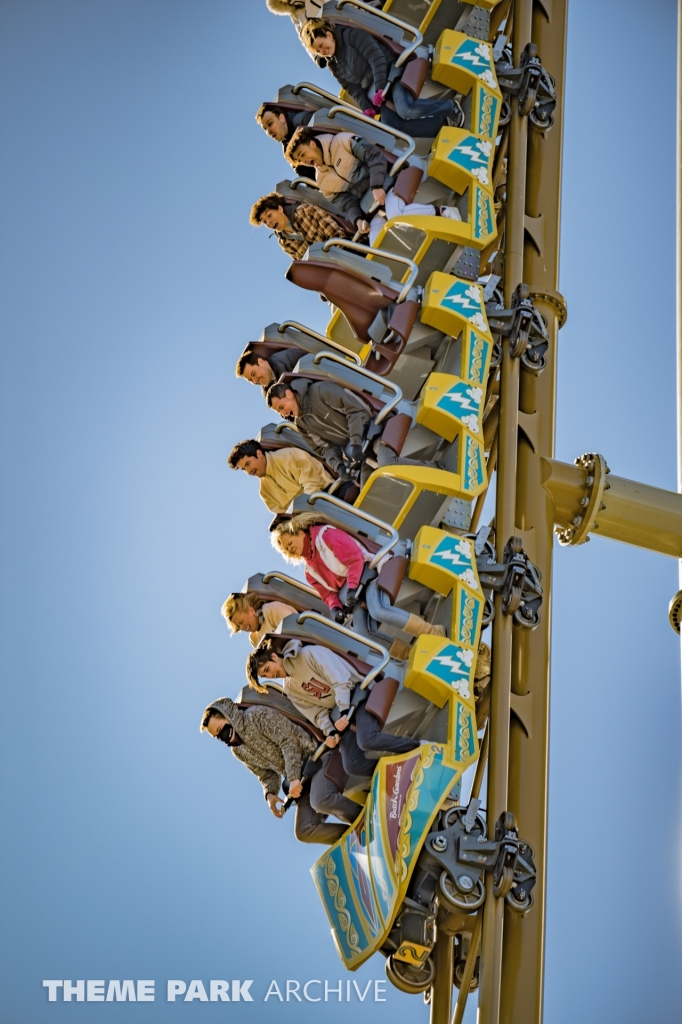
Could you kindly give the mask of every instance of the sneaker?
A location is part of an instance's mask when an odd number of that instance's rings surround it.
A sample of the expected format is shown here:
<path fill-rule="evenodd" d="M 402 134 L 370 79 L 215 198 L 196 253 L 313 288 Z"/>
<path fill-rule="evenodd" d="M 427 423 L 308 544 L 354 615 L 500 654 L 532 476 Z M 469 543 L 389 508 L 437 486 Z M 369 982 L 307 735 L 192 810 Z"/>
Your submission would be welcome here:
<path fill-rule="evenodd" d="M 453 111 L 446 119 L 446 125 L 457 128 L 462 127 L 465 119 L 464 111 L 458 101 L 454 100 L 453 103 Z"/>
<path fill-rule="evenodd" d="M 440 216 L 458 221 L 461 221 L 462 219 L 460 211 L 455 207 L 444 206 L 439 208 L 439 212 Z"/>

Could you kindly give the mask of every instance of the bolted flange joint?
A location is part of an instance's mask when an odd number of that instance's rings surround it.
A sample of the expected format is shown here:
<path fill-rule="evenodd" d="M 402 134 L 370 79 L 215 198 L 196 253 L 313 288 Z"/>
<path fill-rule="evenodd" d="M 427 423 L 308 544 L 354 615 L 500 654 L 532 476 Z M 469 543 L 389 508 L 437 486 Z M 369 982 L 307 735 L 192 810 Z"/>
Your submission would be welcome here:
<path fill-rule="evenodd" d="M 580 512 L 573 518 L 568 528 L 554 527 L 560 544 L 564 546 L 575 546 L 588 542 L 590 533 L 598 528 L 597 515 L 607 507 L 602 497 L 610 488 L 607 478 L 610 470 L 603 456 L 596 453 L 586 453 L 573 461 L 576 465 L 586 470 L 585 493 L 579 502 Z"/>

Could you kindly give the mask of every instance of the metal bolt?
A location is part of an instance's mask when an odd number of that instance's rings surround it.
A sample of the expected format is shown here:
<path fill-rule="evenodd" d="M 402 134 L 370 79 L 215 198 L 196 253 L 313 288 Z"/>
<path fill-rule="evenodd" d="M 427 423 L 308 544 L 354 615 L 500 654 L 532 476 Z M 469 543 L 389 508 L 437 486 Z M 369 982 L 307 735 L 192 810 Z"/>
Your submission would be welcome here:
<path fill-rule="evenodd" d="M 577 527 L 580 526 L 583 520 L 583 517 L 579 516 L 575 516 L 572 521 L 572 525 Z"/>
<path fill-rule="evenodd" d="M 584 497 L 580 500 L 579 504 L 583 507 L 586 507 L 589 503 L 589 497 Z"/>
<path fill-rule="evenodd" d="M 457 884 L 459 888 L 466 892 L 470 892 L 474 887 L 474 881 L 470 877 L 465 875 L 462 875 L 457 878 Z"/>
<path fill-rule="evenodd" d="M 447 838 L 442 835 L 437 835 L 432 841 L 432 848 L 439 852 L 443 852 L 447 849 L 448 843 Z"/>
<path fill-rule="evenodd" d="M 594 483 L 594 476 L 591 475 L 587 477 L 586 482 L 586 486 L 591 487 Z"/>
<path fill-rule="evenodd" d="M 480 835 L 477 840 L 479 844 L 485 843 L 486 841 L 485 837 L 484 835 Z"/>

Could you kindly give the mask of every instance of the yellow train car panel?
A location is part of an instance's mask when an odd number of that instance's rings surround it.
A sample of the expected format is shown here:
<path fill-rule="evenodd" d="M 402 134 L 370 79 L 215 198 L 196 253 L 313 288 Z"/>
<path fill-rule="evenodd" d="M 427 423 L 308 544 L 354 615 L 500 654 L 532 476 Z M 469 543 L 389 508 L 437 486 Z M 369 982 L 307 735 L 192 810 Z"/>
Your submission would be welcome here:
<path fill-rule="evenodd" d="M 482 442 L 483 438 L 481 420 L 483 402 L 485 394 L 483 388 L 469 383 L 449 374 L 431 373 L 428 378 L 421 395 L 416 416 L 417 421 L 451 442 L 465 430 Z"/>
<path fill-rule="evenodd" d="M 452 594 L 451 639 L 457 644 L 469 647 L 476 652 L 479 644 L 484 606 L 484 599 L 478 575 L 473 541 L 430 526 L 423 526 L 415 537 L 408 576 L 444 596 Z"/>
<path fill-rule="evenodd" d="M 443 127 L 434 141 L 427 168 L 428 175 L 447 185 L 459 194 L 463 194 L 468 188 L 476 184 L 489 193 L 493 191 L 493 175 L 492 171 L 495 152 L 494 141 L 490 138 L 481 137 L 463 128 Z"/>
<path fill-rule="evenodd" d="M 492 351 L 492 336 L 489 329 L 485 307 L 483 287 L 477 283 L 465 280 L 440 272 L 433 272 L 426 283 L 422 300 L 421 321 L 454 338 L 458 337 L 463 330 L 471 329 L 490 344 L 484 358 L 489 358 Z M 480 378 L 480 374 L 474 375 L 462 374 L 472 380 Z"/>
<path fill-rule="evenodd" d="M 481 84 L 498 100 L 497 111 L 498 116 L 502 97 L 496 76 L 492 45 L 485 41 L 476 39 L 454 30 L 446 29 L 441 34 L 435 47 L 432 69 L 432 78 L 448 86 L 464 96 L 469 94 L 474 85 Z"/>
<path fill-rule="evenodd" d="M 414 535 L 425 520 L 431 520 L 447 497 L 470 500 L 483 491 L 487 485 L 487 475 L 482 445 L 477 449 L 471 437 L 458 453 L 458 465 L 463 473 L 418 466 L 390 466 L 375 470 L 365 484 L 354 505 L 391 524 L 406 536 Z"/>
<path fill-rule="evenodd" d="M 443 707 L 451 697 L 456 696 L 472 711 L 474 711 L 474 693 L 473 689 L 476 654 L 473 649 L 454 643 L 448 638 L 429 635 L 417 638 L 413 645 L 404 679 L 404 685 L 439 707 Z"/>

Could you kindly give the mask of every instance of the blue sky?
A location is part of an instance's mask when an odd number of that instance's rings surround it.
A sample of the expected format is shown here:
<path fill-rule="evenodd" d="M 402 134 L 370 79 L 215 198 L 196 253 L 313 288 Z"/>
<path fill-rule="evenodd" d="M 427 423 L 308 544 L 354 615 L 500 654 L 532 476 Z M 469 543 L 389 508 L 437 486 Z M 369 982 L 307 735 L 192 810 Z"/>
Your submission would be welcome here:
<path fill-rule="evenodd" d="M 5 0 L 0 7 L 2 390 L 1 622 L 3 855 L 0 1017 L 9 1024 L 78 1020 L 213 1020 L 226 1011 L 222 1004 L 164 1002 L 165 979 L 252 979 L 259 1000 L 272 979 L 344 978 L 308 871 L 316 851 L 294 842 L 290 823 L 269 816 L 257 783 L 219 746 L 197 732 L 203 705 L 242 686 L 246 639 L 230 639 L 219 614 L 220 602 L 252 573 L 278 567 L 254 484 L 224 464 L 231 446 L 269 420 L 257 391 L 233 377 L 241 347 L 271 322 L 294 318 L 323 330 L 326 306 L 283 280 L 287 261 L 267 232 L 248 226 L 249 205 L 288 173 L 279 149 L 254 125 L 253 112 L 284 83 L 308 79 L 331 85 L 300 48 L 289 22 L 269 16 L 261 0 Z M 679 645 L 667 622 L 667 603 L 677 587 L 674 561 L 602 540 L 576 550 L 557 550 L 555 565 L 546 1017 L 547 1021 L 677 1022 L 682 994 L 679 871 L 680 781 Z M 615 473 L 669 488 L 675 487 L 674 251 L 675 4 L 650 0 L 644 26 L 641 4 L 573 0 L 570 17 L 561 282 L 570 318 L 560 337 L 557 455 L 568 461 L 585 451 L 602 451 Z M 157 979 L 155 1004 L 47 1004 L 42 978 Z M 326 1003 L 325 1020 L 427 1021 L 427 1008 L 387 986 L 387 1003 Z M 320 1020 L 318 1006 L 269 1002 L 228 1006 L 236 1021 Z M 379 957 L 357 979 L 384 978 Z"/>

